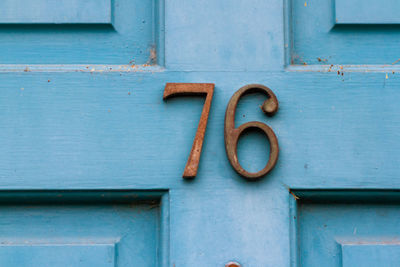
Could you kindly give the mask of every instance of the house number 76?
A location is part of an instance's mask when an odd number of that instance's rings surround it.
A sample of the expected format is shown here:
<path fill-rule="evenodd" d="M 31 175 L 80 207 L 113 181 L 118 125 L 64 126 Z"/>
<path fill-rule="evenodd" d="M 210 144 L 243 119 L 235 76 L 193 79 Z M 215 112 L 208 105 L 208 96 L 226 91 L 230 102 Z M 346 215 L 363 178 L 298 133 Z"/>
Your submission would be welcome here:
<path fill-rule="evenodd" d="M 257 84 L 251 84 L 241 88 L 233 95 L 228 104 L 225 116 L 225 125 L 224 129 L 225 145 L 227 156 L 232 166 L 236 172 L 245 178 L 251 180 L 257 180 L 271 171 L 274 167 L 277 161 L 279 152 L 279 147 L 277 138 L 272 129 L 267 125 L 261 122 L 253 121 L 243 124 L 236 128 L 234 123 L 235 117 L 236 107 L 241 97 L 247 94 L 255 92 L 260 92 L 265 94 L 269 97 L 264 102 L 261 108 L 266 115 L 273 116 L 278 110 L 279 105 L 276 96 L 268 87 Z M 194 178 L 197 173 L 205 133 L 210 109 L 214 90 L 214 84 L 208 83 L 167 83 L 164 92 L 163 98 L 166 99 L 173 96 L 182 95 L 205 95 L 206 99 L 203 108 L 198 128 L 188 160 L 183 174 L 183 178 Z M 246 171 L 239 163 L 237 153 L 237 146 L 240 136 L 245 132 L 252 129 L 259 129 L 263 131 L 267 137 L 270 144 L 270 150 L 269 159 L 265 167 L 260 171 L 254 173 Z"/>

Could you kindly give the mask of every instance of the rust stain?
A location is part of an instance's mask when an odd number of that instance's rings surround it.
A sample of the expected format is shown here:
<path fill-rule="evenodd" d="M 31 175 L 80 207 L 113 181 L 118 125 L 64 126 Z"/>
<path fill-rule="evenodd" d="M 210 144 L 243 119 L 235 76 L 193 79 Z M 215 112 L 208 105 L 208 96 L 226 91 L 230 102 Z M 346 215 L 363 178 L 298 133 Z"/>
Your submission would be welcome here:
<path fill-rule="evenodd" d="M 290 189 L 289 192 L 294 198 L 296 200 L 300 199 L 300 197 L 296 196 Z"/>
<path fill-rule="evenodd" d="M 153 47 L 150 49 L 150 53 L 149 64 L 152 65 L 156 64 L 157 60 L 157 52 L 155 47 Z"/>

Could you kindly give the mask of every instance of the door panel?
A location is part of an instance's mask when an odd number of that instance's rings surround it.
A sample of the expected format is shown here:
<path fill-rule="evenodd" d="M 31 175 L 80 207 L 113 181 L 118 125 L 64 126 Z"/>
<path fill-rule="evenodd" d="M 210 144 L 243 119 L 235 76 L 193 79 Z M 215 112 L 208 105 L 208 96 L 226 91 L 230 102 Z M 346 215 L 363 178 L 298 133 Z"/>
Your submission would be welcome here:
<path fill-rule="evenodd" d="M 228 180 L 234 184 L 246 184 L 231 167 L 226 156 L 223 134 L 225 107 L 234 91 L 250 81 L 268 85 L 272 88 L 283 88 L 276 93 L 282 107 L 273 118 L 268 118 L 260 111 L 259 106 L 265 98 L 259 94 L 250 95 L 239 102 L 236 120 L 237 126 L 251 120 L 266 122 L 275 132 L 279 139 L 281 151 L 277 166 L 271 174 L 252 186 L 254 190 L 273 182 L 295 189 L 320 188 L 399 188 L 400 182 L 397 178 L 400 145 L 398 141 L 400 125 L 400 106 L 393 100 L 400 97 L 398 74 L 388 73 L 389 79 L 385 78 L 386 73 L 362 73 L 346 71 L 343 77 L 333 73 L 306 73 L 293 71 L 264 75 L 244 72 L 234 73 L 206 72 L 185 73 L 169 71 L 154 72 L 77 72 L 26 72 L 22 71 L 15 73 L 1 73 L 0 118 L 3 127 L 0 132 L 2 183 L 3 188 L 55 188 L 62 187 L 89 188 L 99 185 L 115 188 L 134 187 L 140 189 L 184 188 L 190 185 L 224 189 Z M 193 143 L 204 101 L 203 97 L 173 98 L 164 103 L 162 99 L 165 83 L 171 81 L 212 81 L 217 84 L 209 119 L 198 176 L 190 183 L 182 183 L 181 176 Z M 254 168 L 261 167 L 267 158 L 252 159 L 240 158 L 244 164 L 256 164 Z M 252 149 L 242 145 L 239 155 L 251 157 Z M 259 143 L 263 150 L 256 151 L 260 156 L 266 145 L 265 139 Z M 339 89 L 347 94 L 338 94 Z M 161 176 L 157 170 L 164 170 Z"/>
<path fill-rule="evenodd" d="M 291 191 L 298 198 L 294 207 L 293 221 L 295 234 L 298 246 L 298 266 L 321 266 L 322 262 L 324 266 L 374 266 L 378 263 L 388 266 L 398 266 L 399 235 L 400 231 L 399 225 L 400 217 L 399 197 L 398 192 L 384 191 L 341 191 L 337 190 L 331 191 L 301 191 Z"/>
<path fill-rule="evenodd" d="M 271 74 L 261 78 L 259 73 L 231 73 L 209 72 L 190 73 L 170 72 L 108 72 L 59 73 L 21 72 L 2 74 L 0 116 L 3 128 L 0 132 L 2 189 L 89 189 L 102 188 L 125 189 L 168 189 L 171 195 L 171 247 L 171 260 L 178 266 L 200 262 L 217 267 L 228 259 L 252 266 L 288 266 L 290 261 L 289 201 L 293 196 L 288 193 L 288 188 L 318 189 L 353 188 L 366 189 L 370 188 L 391 189 L 400 188 L 400 182 L 397 178 L 399 144 L 397 131 L 400 127 L 399 108 L 395 100 L 400 96 L 398 75 L 389 74 L 389 79 L 385 79 L 385 73 L 368 73 L 346 72 L 343 76 L 331 73 L 312 73 L 290 72 Z M 236 114 L 236 124 L 255 120 L 268 123 L 278 136 L 281 152 L 277 167 L 267 176 L 257 183 L 249 183 L 235 173 L 227 160 L 223 139 L 223 128 L 225 107 L 232 93 L 243 85 L 243 81 L 267 84 L 272 88 L 283 88 L 276 93 L 282 108 L 272 119 L 266 118 L 258 107 L 265 98 L 260 95 L 250 95 L 241 101 Z M 200 97 L 174 98 L 163 104 L 162 95 L 166 81 L 214 81 L 217 85 L 210 114 L 198 176 L 192 181 L 183 182 L 181 176 L 193 143 L 204 100 Z M 244 139 L 239 152 L 239 158 L 247 168 L 256 170 L 264 165 L 266 154 L 262 157 L 266 143 L 262 136 L 256 135 Z M 259 151 L 252 148 L 254 144 L 261 146 Z M 206 237 L 210 232 L 214 237 L 212 241 Z M 252 159 L 255 152 L 259 157 Z M 339 89 L 347 94 L 339 94 Z"/>
<path fill-rule="evenodd" d="M 2 226 L 0 230 L 0 265 L 5 266 L 139 266 L 156 266 L 161 260 L 160 242 L 163 228 L 169 223 L 161 218 L 160 198 L 163 192 L 98 191 L 72 191 L 50 191 L 36 192 L 32 191 L 6 192 L 0 193 L 1 210 L 0 222 Z"/>
<path fill-rule="evenodd" d="M 400 30 L 397 12 L 400 8 L 399 2 L 390 0 L 381 1 L 335 0 L 320 1 L 316 0 L 301 1 L 297 0 L 288 0 L 288 33 L 290 37 L 288 43 L 290 49 L 289 64 L 310 65 L 334 65 L 338 64 L 345 65 L 391 65 L 397 60 L 400 49 L 398 42 L 400 35 Z"/>
<path fill-rule="evenodd" d="M 139 64 L 155 64 L 157 60 L 156 47 L 159 43 L 159 39 L 164 37 L 159 34 L 160 18 L 160 7 L 162 3 L 157 0 L 116 0 L 86 1 L 80 0 L 55 2 L 46 0 L 30 1 L 23 0 L 13 1 L 8 0 L 0 2 L 0 49 L 5 52 L 0 54 L 0 63 L 5 64 L 124 64 L 132 66 Z M 163 56 L 160 52 L 160 61 Z"/>

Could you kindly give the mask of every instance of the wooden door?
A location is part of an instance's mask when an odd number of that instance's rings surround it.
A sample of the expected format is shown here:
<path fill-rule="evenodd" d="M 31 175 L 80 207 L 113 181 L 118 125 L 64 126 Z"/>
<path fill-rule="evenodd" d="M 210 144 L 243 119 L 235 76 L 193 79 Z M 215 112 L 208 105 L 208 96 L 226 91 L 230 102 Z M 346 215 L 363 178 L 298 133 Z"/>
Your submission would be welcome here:
<path fill-rule="evenodd" d="M 400 32 L 397 1 L 319 0 L 235 0 L 228 1 L 157 0 L 2 0 L 0 4 L 0 258 L 0 266 L 224 266 L 230 262 L 244 267 L 287 266 L 396 266 L 399 252 L 399 138 L 400 118 L 398 65 Z M 239 98 L 233 119 L 236 129 L 251 121 L 262 122 L 239 136 L 234 130 L 227 131 L 225 114 L 232 97 L 241 87 L 258 89 Z M 180 87 L 184 83 L 190 83 L 191 88 L 213 88 L 212 101 L 205 93 L 162 99 L 167 85 Z M 195 178 L 182 178 L 195 139 L 195 157 L 201 156 Z M 255 173 L 263 169 L 273 158 L 277 158 L 267 175 L 256 178 L 239 170 L 237 163 L 247 172 Z M 273 105 L 274 116 L 267 116 L 259 109 L 265 101 L 274 97 Z M 199 122 L 210 104 L 204 137 L 197 135 Z M 226 140 L 235 134 L 238 139 L 237 150 L 226 147 Z M 199 139 L 203 141 L 201 155 L 197 148 Z"/>

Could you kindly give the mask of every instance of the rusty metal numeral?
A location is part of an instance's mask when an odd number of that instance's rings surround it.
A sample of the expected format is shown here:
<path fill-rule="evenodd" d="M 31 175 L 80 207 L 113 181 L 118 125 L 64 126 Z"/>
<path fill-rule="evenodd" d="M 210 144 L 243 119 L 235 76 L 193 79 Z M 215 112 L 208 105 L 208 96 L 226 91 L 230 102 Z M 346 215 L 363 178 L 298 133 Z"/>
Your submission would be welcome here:
<path fill-rule="evenodd" d="M 230 262 L 226 264 L 225 267 L 241 267 L 241 265 L 239 263 L 235 262 Z"/>
<path fill-rule="evenodd" d="M 238 174 L 249 180 L 255 180 L 265 175 L 273 169 L 277 161 L 279 152 L 279 147 L 277 137 L 271 128 L 267 125 L 261 122 L 255 121 L 248 122 L 239 126 L 238 128 L 235 128 L 235 114 L 237 105 L 241 97 L 247 94 L 255 92 L 260 92 L 265 94 L 269 97 L 264 102 L 261 108 L 266 115 L 273 116 L 278 110 L 279 105 L 275 94 L 266 86 L 255 84 L 251 84 L 241 88 L 233 95 L 228 104 L 225 116 L 225 128 L 224 130 L 225 144 L 227 156 L 232 166 Z M 238 161 L 237 150 L 238 141 L 242 133 L 251 129 L 261 129 L 266 135 L 270 144 L 270 152 L 269 159 L 265 167 L 260 171 L 253 173 L 249 172 L 242 168 Z"/>
<path fill-rule="evenodd" d="M 187 161 L 183 175 L 183 178 L 193 178 L 196 176 L 200 159 L 204 137 L 207 125 L 208 118 L 214 91 L 214 84 L 208 83 L 167 83 L 164 92 L 163 99 L 179 95 L 201 95 L 205 94 L 206 98 L 201 115 L 200 121 L 198 127 L 188 161 Z"/>

